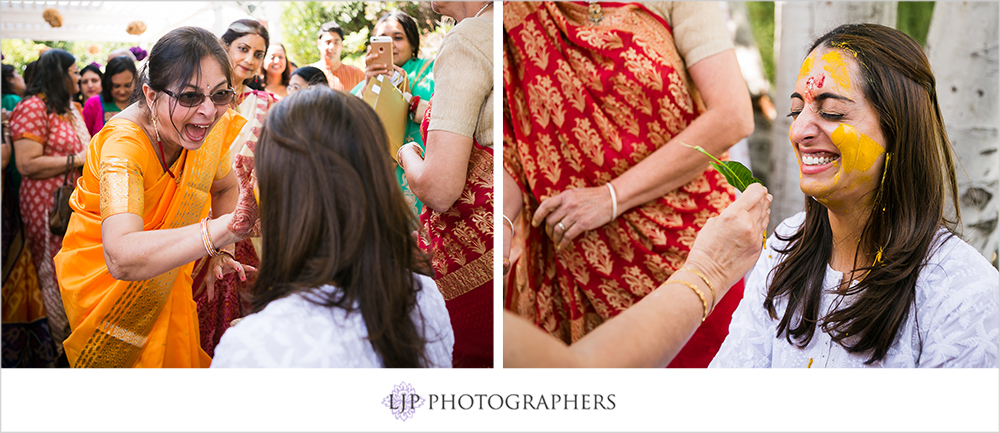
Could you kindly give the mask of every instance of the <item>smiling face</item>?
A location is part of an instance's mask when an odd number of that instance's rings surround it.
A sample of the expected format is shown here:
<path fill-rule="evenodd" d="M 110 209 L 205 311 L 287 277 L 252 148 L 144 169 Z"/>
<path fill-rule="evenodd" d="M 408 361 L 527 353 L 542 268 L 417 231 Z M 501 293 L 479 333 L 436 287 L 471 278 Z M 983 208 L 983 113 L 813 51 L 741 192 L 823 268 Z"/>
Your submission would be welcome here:
<path fill-rule="evenodd" d="M 394 62 L 397 66 L 401 66 L 414 57 L 414 49 L 407 37 L 402 26 L 396 21 L 392 19 L 387 19 L 375 27 L 375 36 L 387 36 L 392 38 L 393 56 Z"/>
<path fill-rule="evenodd" d="M 801 191 L 836 212 L 847 212 L 868 207 L 880 182 L 885 159 L 885 143 L 877 114 L 863 94 L 858 73 L 858 63 L 850 52 L 835 48 L 819 47 L 803 62 L 791 101 L 791 115 L 794 119 L 789 131 L 789 137 L 799 163 Z"/>
<path fill-rule="evenodd" d="M 265 65 L 268 73 L 281 74 L 285 69 L 287 65 L 286 53 L 280 45 L 272 45 L 268 50 Z"/>
<path fill-rule="evenodd" d="M 144 85 L 146 100 L 158 119 L 157 127 L 161 141 L 164 146 L 180 146 L 189 150 L 195 150 L 201 147 L 210 130 L 226 112 L 228 105 L 215 105 L 208 96 L 199 106 L 186 107 L 179 104 L 177 99 L 163 92 L 155 92 Z M 201 77 L 192 77 L 188 83 L 171 87 L 166 89 L 176 95 L 189 92 L 197 92 L 209 95 L 229 88 L 223 70 L 214 57 L 207 57 L 201 60 Z"/>
<path fill-rule="evenodd" d="M 84 101 L 101 92 L 101 77 L 95 72 L 88 70 L 82 74 L 80 81 L 80 90 L 83 94 Z"/>
<path fill-rule="evenodd" d="M 339 61 L 343 47 L 343 42 L 339 34 L 332 32 L 324 32 L 317 41 L 317 46 L 324 59 L 335 59 Z"/>
<path fill-rule="evenodd" d="M 111 80 L 112 84 L 111 94 L 115 101 L 120 104 L 124 104 L 128 102 L 133 90 L 133 82 L 134 76 L 131 71 L 124 71 L 112 76 Z"/>
<path fill-rule="evenodd" d="M 266 50 L 265 42 L 264 38 L 256 34 L 247 34 L 234 40 L 229 46 L 227 51 L 233 65 L 234 75 L 234 79 L 238 83 L 253 77 L 260 72 Z"/>

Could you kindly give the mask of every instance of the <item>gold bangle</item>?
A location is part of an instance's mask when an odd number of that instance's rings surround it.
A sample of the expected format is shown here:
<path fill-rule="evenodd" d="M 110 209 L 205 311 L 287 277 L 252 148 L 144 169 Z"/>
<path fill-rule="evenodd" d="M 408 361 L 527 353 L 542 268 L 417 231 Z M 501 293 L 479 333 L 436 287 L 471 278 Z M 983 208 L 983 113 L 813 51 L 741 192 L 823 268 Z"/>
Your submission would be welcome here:
<path fill-rule="evenodd" d="M 697 294 L 701 301 L 703 306 L 703 316 L 701 320 L 703 323 L 707 317 L 709 313 L 707 303 L 701 291 L 692 283 L 687 281 L 681 280 L 668 280 L 667 283 L 674 283 L 683 284 L 687 286 L 693 290 Z"/>
<path fill-rule="evenodd" d="M 709 312 L 714 311 L 714 308 L 717 304 L 717 296 L 713 286 L 709 280 L 700 272 L 690 267 L 686 267 L 679 270 L 680 271 L 687 271 L 692 273 L 696 275 L 702 279 L 710 289 L 713 299 L 712 308 Z"/>
<path fill-rule="evenodd" d="M 220 254 L 219 250 L 215 248 L 210 238 L 210 236 L 207 223 L 210 218 L 206 217 L 201 220 L 202 238 L 205 247 L 207 252 L 210 257 L 214 257 Z"/>

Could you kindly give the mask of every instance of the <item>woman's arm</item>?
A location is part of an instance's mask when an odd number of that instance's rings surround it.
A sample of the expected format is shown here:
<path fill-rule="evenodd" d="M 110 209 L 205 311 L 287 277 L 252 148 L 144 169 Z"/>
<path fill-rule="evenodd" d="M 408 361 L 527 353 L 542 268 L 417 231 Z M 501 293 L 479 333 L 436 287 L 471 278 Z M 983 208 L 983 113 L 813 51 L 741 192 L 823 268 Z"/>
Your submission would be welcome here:
<path fill-rule="evenodd" d="M 15 160 L 18 170 L 22 175 L 31 179 L 46 179 L 66 173 L 67 156 L 45 156 L 43 144 L 27 138 L 22 138 L 14 142 Z M 83 152 L 75 155 L 72 168 L 78 168 L 83 166 L 86 160 L 87 151 L 85 147 Z"/>
<path fill-rule="evenodd" d="M 691 65 L 688 70 L 706 105 L 706 111 L 670 141 L 611 182 L 617 195 L 617 216 L 634 207 L 641 205 L 678 188 L 700 176 L 707 166 L 708 158 L 682 144 L 699 145 L 714 155 L 720 155 L 753 131 L 753 114 L 748 91 L 741 75 L 734 50 L 726 50 Z M 545 222 L 547 231 L 560 247 L 568 245 L 570 241 L 583 232 L 602 226 L 611 220 L 612 206 L 610 192 L 606 186 L 567 190 L 542 202 L 531 222 L 536 226 Z M 565 234 L 552 229 L 567 217 L 564 226 L 568 228 Z"/>
<path fill-rule="evenodd" d="M 106 263 L 110 273 L 116 279 L 126 281 L 139 281 L 151 278 L 198 259 L 207 255 L 206 246 L 203 242 L 201 224 L 194 224 L 181 228 L 143 231 L 143 217 L 130 213 L 121 213 L 106 218 L 102 224 L 103 249 Z M 231 171 L 227 176 L 213 183 L 211 192 L 214 201 L 218 197 L 219 203 L 213 203 L 213 212 L 233 209 L 237 200 L 232 197 L 237 189 L 236 176 Z M 227 213 L 208 222 L 210 237 L 216 249 L 231 244 L 241 239 L 231 231 L 227 227 L 233 217 L 233 213 Z"/>
<path fill-rule="evenodd" d="M 707 284 L 695 273 L 682 269 L 649 295 L 621 314 L 609 320 L 570 347 L 524 320 L 505 310 L 504 317 L 504 367 L 662 367 L 667 365 L 684 345 L 701 323 L 704 310 L 700 297 L 682 281 L 696 285 L 708 306 L 719 303 Z M 682 268 L 693 268 L 708 278 L 719 299 L 753 266 L 761 252 L 761 234 L 769 220 L 771 197 L 761 185 L 754 184 L 720 215 L 709 220 L 696 239 L 689 256 Z"/>
<path fill-rule="evenodd" d="M 523 207 L 523 195 L 517 183 L 505 169 L 503 175 L 504 179 L 503 188 L 503 215 L 510 219 L 512 223 L 518 221 Z M 513 227 L 503 221 L 503 242 L 504 276 L 509 270 L 509 260 L 511 245 L 511 239 L 513 235 Z"/>
<path fill-rule="evenodd" d="M 415 196 L 425 204 L 440 213 L 446 212 L 457 200 L 464 190 L 469 161 L 473 147 L 473 138 L 442 130 L 433 130 L 428 132 L 425 145 L 426 149 L 425 159 L 421 159 L 413 145 L 400 152 L 400 164 L 404 169 L 410 187 Z"/>

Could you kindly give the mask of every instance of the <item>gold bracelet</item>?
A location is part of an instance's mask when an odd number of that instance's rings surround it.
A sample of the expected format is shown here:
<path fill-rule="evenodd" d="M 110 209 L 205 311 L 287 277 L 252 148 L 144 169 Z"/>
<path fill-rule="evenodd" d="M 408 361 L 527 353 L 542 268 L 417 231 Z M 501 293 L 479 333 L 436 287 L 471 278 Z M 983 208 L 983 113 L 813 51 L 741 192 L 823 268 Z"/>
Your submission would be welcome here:
<path fill-rule="evenodd" d="M 683 284 L 687 286 L 693 290 L 697 294 L 701 301 L 703 305 L 703 316 L 701 320 L 703 323 L 707 317 L 709 313 L 707 303 L 702 293 L 694 284 L 687 281 L 681 280 L 668 280 L 667 283 L 674 283 Z"/>
<path fill-rule="evenodd" d="M 202 239 L 207 252 L 210 257 L 214 257 L 220 254 L 219 250 L 215 248 L 211 241 L 207 223 L 210 218 L 206 217 L 201 220 L 202 235 Z"/>
<path fill-rule="evenodd" d="M 679 270 L 680 271 L 688 271 L 695 274 L 703 280 L 710 289 L 713 299 L 713 303 L 712 307 L 710 311 L 714 311 L 714 308 L 717 304 L 717 296 L 713 286 L 709 280 L 700 272 L 690 267 L 686 267 Z"/>

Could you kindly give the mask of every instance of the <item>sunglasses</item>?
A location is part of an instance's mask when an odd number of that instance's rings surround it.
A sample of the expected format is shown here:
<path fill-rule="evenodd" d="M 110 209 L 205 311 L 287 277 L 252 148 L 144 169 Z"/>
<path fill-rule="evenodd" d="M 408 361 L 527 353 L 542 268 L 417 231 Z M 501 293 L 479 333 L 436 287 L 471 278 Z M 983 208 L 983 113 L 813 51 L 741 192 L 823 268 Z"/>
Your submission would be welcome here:
<path fill-rule="evenodd" d="M 195 107 L 201 105 L 208 96 L 215 105 L 228 105 L 235 99 L 235 91 L 231 89 L 225 89 L 209 95 L 199 92 L 185 92 L 178 95 L 168 90 L 163 90 L 164 93 L 176 99 L 181 106 L 188 107 Z"/>

